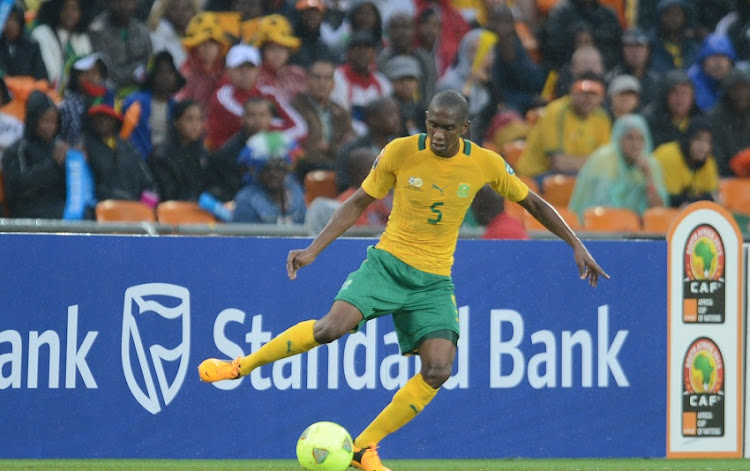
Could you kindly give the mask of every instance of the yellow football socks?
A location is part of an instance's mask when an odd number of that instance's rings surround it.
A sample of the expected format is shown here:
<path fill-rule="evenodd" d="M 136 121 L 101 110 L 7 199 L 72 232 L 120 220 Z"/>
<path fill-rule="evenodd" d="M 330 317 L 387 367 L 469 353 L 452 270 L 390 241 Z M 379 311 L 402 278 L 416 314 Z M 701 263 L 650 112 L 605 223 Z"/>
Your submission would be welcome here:
<path fill-rule="evenodd" d="M 378 443 L 386 436 L 412 420 L 434 397 L 439 389 L 434 389 L 425 382 L 420 373 L 411 378 L 404 386 L 395 393 L 391 402 L 355 440 L 355 446 L 362 448 L 366 447 L 371 443 Z"/>
<path fill-rule="evenodd" d="M 257 367 L 285 358 L 298 354 L 306 352 L 319 345 L 315 340 L 313 336 L 313 326 L 316 320 L 309 320 L 294 325 L 265 344 L 255 352 L 239 360 L 241 375 L 244 376 L 248 374 Z"/>

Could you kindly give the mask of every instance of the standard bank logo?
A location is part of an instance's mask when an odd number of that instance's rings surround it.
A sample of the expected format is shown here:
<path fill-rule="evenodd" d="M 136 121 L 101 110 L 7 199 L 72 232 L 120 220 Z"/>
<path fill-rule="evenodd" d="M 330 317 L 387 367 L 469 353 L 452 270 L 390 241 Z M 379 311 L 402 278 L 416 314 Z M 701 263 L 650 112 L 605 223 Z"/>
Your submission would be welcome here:
<path fill-rule="evenodd" d="M 190 304 L 189 291 L 184 287 L 163 283 L 149 283 L 130 287 L 125 292 L 124 298 L 122 340 L 121 346 L 123 371 L 130 390 L 134 397 L 145 409 L 153 414 L 160 412 L 162 408 L 159 397 L 163 397 L 163 403 L 166 407 L 176 396 L 185 378 L 188 366 L 190 346 Z M 159 341 L 168 341 L 168 346 L 162 345 L 147 335 L 151 332 L 147 326 L 158 322 L 167 324 L 169 335 L 165 335 Z"/>

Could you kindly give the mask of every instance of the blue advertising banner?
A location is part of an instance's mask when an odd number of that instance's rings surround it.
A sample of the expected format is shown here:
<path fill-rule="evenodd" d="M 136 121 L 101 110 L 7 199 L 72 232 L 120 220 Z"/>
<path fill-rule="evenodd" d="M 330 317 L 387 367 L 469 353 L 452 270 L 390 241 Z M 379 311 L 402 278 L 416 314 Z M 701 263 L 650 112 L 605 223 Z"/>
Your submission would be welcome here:
<path fill-rule="evenodd" d="M 390 400 L 395 391 L 419 369 L 417 358 L 400 356 L 390 316 L 369 323 L 366 329 L 308 353 L 266 366 L 237 381 L 206 384 L 199 381 L 196 366 L 206 357 L 232 358 L 251 352 L 294 323 L 324 315 L 347 274 L 358 267 L 373 240 L 345 239 L 335 242 L 293 282 L 286 278 L 285 261 L 288 250 L 305 246 L 307 239 L 19 235 L 4 234 L 0 254 L 5 275 L 0 291 L 0 418 L 0 458 L 106 457 L 117 458 L 293 458 L 297 437 L 307 425 L 324 419 L 340 423 L 356 435 Z M 454 274 L 462 331 L 454 374 L 430 405 L 408 425 L 382 442 L 387 458 L 602 457 L 663 457 L 665 453 L 666 339 L 666 245 L 664 241 L 588 242 L 589 249 L 612 277 L 593 289 L 579 279 L 569 246 L 557 241 L 462 241 L 458 244 Z"/>

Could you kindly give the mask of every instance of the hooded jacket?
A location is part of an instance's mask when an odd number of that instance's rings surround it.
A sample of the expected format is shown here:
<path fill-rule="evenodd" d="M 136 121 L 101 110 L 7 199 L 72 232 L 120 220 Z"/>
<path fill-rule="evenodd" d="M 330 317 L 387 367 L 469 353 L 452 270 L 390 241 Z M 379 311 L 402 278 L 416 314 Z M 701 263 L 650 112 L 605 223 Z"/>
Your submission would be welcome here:
<path fill-rule="evenodd" d="M 750 107 L 739 110 L 729 95 L 729 90 L 736 86 L 744 84 L 750 87 L 750 73 L 734 68 L 722 83 L 722 95 L 714 108 L 708 115 L 713 127 L 713 154 L 716 159 L 720 175 L 724 177 L 735 176 L 728 164 L 730 160 L 740 150 L 750 147 Z"/>
<path fill-rule="evenodd" d="M 66 175 L 64 165 L 58 165 L 52 156 L 55 140 L 47 142 L 40 139 L 36 132 L 37 125 L 43 114 L 50 109 L 55 109 L 55 104 L 47 95 L 39 91 L 33 91 L 26 102 L 26 114 L 24 134 L 22 138 L 7 149 L 2 158 L 2 165 L 6 195 L 12 217 L 27 218 L 62 219 L 66 201 Z"/>
<path fill-rule="evenodd" d="M 721 82 L 707 75 L 704 70 L 703 65 L 704 60 L 710 56 L 717 55 L 722 55 L 728 57 L 734 65 L 736 59 L 736 55 L 733 47 L 729 39 L 725 36 L 715 34 L 711 34 L 705 38 L 694 64 L 688 69 L 688 74 L 694 84 L 695 92 L 695 100 L 698 107 L 702 111 L 707 112 L 712 109 L 718 100 L 721 89 Z"/>
<path fill-rule="evenodd" d="M 676 140 L 684 133 L 687 127 L 688 121 L 683 129 L 673 123 L 672 119 L 668 106 L 668 96 L 671 91 L 679 85 L 689 85 L 694 88 L 693 83 L 684 71 L 678 70 L 673 70 L 666 74 L 660 88 L 659 95 L 656 100 L 646 107 L 643 113 L 649 123 L 655 148 L 662 144 Z M 697 106 L 694 103 L 689 113 L 689 119 L 701 113 Z"/>

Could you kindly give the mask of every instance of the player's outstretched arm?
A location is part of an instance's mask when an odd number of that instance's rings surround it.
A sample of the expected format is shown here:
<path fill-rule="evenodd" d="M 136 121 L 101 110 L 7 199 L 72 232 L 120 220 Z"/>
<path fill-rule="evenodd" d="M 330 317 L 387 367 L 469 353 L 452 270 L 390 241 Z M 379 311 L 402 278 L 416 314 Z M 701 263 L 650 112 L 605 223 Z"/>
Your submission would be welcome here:
<path fill-rule="evenodd" d="M 363 212 L 375 199 L 360 188 L 352 195 L 336 210 L 327 224 L 307 248 L 299 250 L 293 250 L 289 252 L 286 264 L 288 275 L 291 280 L 295 280 L 297 271 L 301 268 L 313 262 L 318 255 L 332 242 L 350 228 Z"/>
<path fill-rule="evenodd" d="M 579 270 L 580 278 L 587 279 L 590 285 L 595 287 L 600 276 L 610 279 L 609 275 L 599 266 L 583 244 L 563 219 L 552 206 L 531 190 L 524 200 L 518 202 L 523 207 L 548 229 L 553 233 L 569 244 L 574 250 L 574 258 Z"/>

